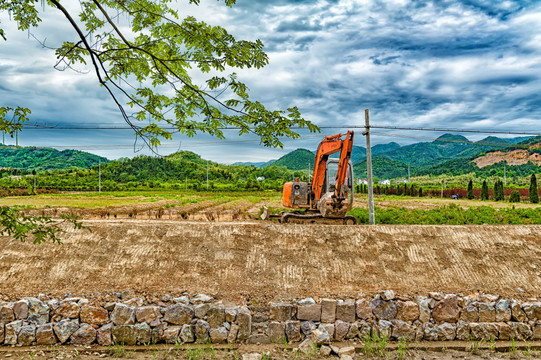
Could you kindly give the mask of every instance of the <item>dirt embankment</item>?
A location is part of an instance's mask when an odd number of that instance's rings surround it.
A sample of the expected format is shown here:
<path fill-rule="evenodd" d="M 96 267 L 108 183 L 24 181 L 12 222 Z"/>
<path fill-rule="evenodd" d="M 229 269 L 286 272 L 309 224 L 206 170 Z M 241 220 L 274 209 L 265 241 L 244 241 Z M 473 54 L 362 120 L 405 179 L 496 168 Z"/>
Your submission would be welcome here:
<path fill-rule="evenodd" d="M 63 245 L 22 243 L 0 236 L 0 293 L 14 297 L 36 295 L 40 293 L 56 296 L 67 294 L 86 295 L 97 292 L 120 291 L 131 288 L 140 293 L 161 295 L 167 293 L 174 295 L 183 291 L 213 294 L 217 297 L 238 302 L 257 300 L 264 301 L 307 296 L 340 298 L 387 289 L 406 295 L 425 294 L 430 291 L 438 291 L 467 294 L 479 291 L 520 298 L 536 297 L 541 294 L 541 226 L 363 226 L 285 225 L 261 222 L 239 222 L 219 223 L 143 220 L 93 220 L 84 222 L 93 232 L 68 230 Z"/>
<path fill-rule="evenodd" d="M 541 165 L 541 154 L 535 153 L 530 154 L 527 150 L 512 150 L 514 151 L 505 152 L 499 151 L 491 152 L 472 161 L 477 165 L 477 167 L 481 168 L 495 164 L 499 162 L 504 161 L 511 166 L 523 165 L 531 162 L 536 165 Z"/>

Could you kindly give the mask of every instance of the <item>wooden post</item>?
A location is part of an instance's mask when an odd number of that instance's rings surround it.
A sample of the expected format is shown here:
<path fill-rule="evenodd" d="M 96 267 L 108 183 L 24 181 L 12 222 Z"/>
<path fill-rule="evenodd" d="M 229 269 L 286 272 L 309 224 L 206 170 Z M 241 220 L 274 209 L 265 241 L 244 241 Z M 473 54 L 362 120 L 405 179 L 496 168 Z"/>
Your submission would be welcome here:
<path fill-rule="evenodd" d="M 367 163 L 368 193 L 369 218 L 369 222 L 371 225 L 375 224 L 374 204 L 373 199 L 373 189 L 372 166 L 371 150 L 370 139 L 370 134 L 369 113 L 369 109 L 365 109 L 365 130 L 362 134 L 366 136 L 366 147 Z"/>

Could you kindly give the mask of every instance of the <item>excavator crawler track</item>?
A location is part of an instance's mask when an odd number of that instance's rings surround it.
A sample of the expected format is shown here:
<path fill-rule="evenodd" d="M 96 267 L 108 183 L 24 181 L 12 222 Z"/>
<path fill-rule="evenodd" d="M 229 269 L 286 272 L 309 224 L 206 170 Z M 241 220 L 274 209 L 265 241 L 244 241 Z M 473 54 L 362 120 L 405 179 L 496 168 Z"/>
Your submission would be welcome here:
<path fill-rule="evenodd" d="M 324 217 L 320 214 L 303 214 L 291 213 L 287 212 L 280 215 L 279 222 L 282 223 L 315 224 L 325 224 L 348 225 L 354 225 L 357 223 L 356 218 L 350 215 L 346 215 L 345 217 L 337 218 L 329 218 Z"/>

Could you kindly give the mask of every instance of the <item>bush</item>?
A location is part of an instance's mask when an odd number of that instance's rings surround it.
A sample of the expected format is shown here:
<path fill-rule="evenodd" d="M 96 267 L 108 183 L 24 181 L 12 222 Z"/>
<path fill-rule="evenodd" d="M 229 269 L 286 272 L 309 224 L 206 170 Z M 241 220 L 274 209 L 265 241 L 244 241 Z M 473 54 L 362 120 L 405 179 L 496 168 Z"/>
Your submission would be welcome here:
<path fill-rule="evenodd" d="M 530 202 L 533 203 L 539 203 L 539 197 L 537 185 L 537 182 L 535 174 L 532 174 L 530 183 L 529 194 Z"/>
<path fill-rule="evenodd" d="M 520 193 L 516 190 L 515 190 L 511 192 L 509 200 L 511 202 L 520 202 Z"/>

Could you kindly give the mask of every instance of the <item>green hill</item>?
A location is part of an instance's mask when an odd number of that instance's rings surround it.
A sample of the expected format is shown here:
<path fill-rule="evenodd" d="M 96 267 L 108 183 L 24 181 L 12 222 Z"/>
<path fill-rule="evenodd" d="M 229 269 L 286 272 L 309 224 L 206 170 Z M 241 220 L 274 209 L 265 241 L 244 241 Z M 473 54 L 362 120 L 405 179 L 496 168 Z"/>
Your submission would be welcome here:
<path fill-rule="evenodd" d="M 283 156 L 274 162 L 271 166 L 282 166 L 287 168 L 291 170 L 301 170 L 310 168 L 313 169 L 314 163 L 314 153 L 308 150 L 304 149 L 297 149 Z"/>
<path fill-rule="evenodd" d="M 0 168 L 12 168 L 28 170 L 37 170 L 37 171 L 58 169 L 81 168 L 89 168 L 99 163 L 97 162 L 108 163 L 108 159 L 90 153 L 74 150 L 66 150 L 60 151 L 51 148 L 19 147 L 8 146 L 4 147 L 0 147 Z"/>

